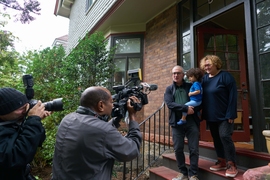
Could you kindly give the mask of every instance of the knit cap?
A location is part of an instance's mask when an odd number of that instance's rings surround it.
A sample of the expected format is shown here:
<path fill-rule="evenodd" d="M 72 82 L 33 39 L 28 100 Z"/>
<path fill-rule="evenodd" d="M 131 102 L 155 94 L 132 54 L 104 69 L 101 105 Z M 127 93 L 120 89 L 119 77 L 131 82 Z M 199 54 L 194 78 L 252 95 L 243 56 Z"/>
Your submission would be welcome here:
<path fill-rule="evenodd" d="M 15 89 L 13 88 L 5 87 L 0 89 L 0 115 L 5 115 L 10 113 L 18 109 L 24 105 L 28 102 L 26 95 Z"/>

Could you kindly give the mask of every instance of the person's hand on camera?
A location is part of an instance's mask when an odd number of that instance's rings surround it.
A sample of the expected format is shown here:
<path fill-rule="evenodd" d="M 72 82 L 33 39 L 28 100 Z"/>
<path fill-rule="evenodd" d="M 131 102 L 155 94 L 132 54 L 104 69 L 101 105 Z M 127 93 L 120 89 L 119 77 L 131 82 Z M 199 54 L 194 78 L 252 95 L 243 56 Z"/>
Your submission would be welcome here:
<path fill-rule="evenodd" d="M 133 96 L 132 96 L 128 99 L 127 104 L 127 108 L 129 115 L 129 119 L 131 120 L 135 120 L 136 116 L 136 112 L 137 112 L 131 104 L 141 103 L 139 99 L 137 97 Z"/>
<path fill-rule="evenodd" d="M 52 113 L 50 112 L 45 110 L 45 108 L 44 103 L 43 105 L 41 101 L 38 101 L 36 105 L 32 108 L 29 110 L 28 115 L 29 116 L 38 116 L 42 119 L 50 115 Z M 27 108 L 28 110 L 30 105 L 28 103 Z"/>

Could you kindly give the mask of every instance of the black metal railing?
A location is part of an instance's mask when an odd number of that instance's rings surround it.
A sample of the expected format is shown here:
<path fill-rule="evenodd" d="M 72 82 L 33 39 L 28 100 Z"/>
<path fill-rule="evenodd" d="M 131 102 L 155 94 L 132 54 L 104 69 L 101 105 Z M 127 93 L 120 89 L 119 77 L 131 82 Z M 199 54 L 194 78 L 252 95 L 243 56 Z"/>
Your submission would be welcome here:
<path fill-rule="evenodd" d="M 129 162 L 120 163 L 116 166 L 120 166 L 124 169 L 122 170 L 123 176 L 123 180 L 134 180 L 145 179 L 142 177 L 146 176 L 147 171 L 150 167 L 154 166 L 164 152 L 172 149 L 171 142 L 172 142 L 171 137 L 171 130 L 168 121 L 169 115 L 169 111 L 167 107 L 163 101 L 163 103 L 160 108 L 142 122 L 139 124 L 143 136 L 143 140 L 141 146 L 140 152 L 141 152 L 139 156 L 133 160 Z"/>

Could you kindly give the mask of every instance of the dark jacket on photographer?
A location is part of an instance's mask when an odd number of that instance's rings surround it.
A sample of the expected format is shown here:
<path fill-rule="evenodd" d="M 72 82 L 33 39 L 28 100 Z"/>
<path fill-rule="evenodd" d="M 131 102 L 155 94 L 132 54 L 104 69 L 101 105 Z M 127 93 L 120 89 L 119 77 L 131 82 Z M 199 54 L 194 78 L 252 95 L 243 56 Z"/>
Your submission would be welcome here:
<path fill-rule="evenodd" d="M 132 120 L 130 121 L 128 134 L 126 136 L 122 136 L 115 126 L 113 125 L 112 121 L 107 122 L 97 115 L 85 107 L 80 106 L 77 111 L 68 115 L 62 120 L 57 133 L 54 158 L 53 159 L 53 180 L 71 180 L 80 179 L 84 180 L 88 179 L 95 180 L 110 180 L 115 160 L 122 162 L 131 160 L 135 158 L 139 155 L 142 136 L 137 122 Z"/>
<path fill-rule="evenodd" d="M 4 121 L 0 119 L 0 180 L 26 180 L 29 174 L 30 169 L 27 165 L 33 160 L 35 154 L 38 147 L 45 139 L 45 131 L 41 123 L 41 118 L 38 116 L 30 116 L 25 119 L 24 124 L 19 123 L 18 124 L 16 120 L 12 121 Z M 0 95 L 0 115 L 4 115 L 9 113 L 19 108 L 23 105 L 27 103 L 27 98 L 21 93 L 20 95 L 19 91 L 13 92 L 8 89 L 3 93 L 1 90 Z M 12 99 L 17 99 L 13 102 Z M 17 102 L 20 102 L 19 106 Z"/>
<path fill-rule="evenodd" d="M 170 112 L 169 117 L 169 123 L 171 126 L 176 127 L 177 126 L 177 120 L 180 119 L 182 115 L 181 113 L 176 121 L 176 112 L 187 112 L 188 110 L 188 106 L 184 104 L 180 104 L 175 102 L 175 98 L 174 96 L 176 88 L 176 83 L 174 82 L 169 86 L 168 86 L 165 92 L 164 99 L 164 100 L 168 107 Z M 194 119 L 197 125 L 199 126 L 201 120 L 199 118 L 197 114 L 198 110 L 199 112 L 201 108 L 201 105 L 197 107 L 194 107 L 194 114 L 190 115 L 187 116 L 187 119 Z M 181 87 L 185 90 L 188 95 L 190 88 L 193 85 L 190 83 L 188 83 L 183 80 L 183 83 Z M 189 116 L 192 116 L 192 118 L 189 118 Z"/>

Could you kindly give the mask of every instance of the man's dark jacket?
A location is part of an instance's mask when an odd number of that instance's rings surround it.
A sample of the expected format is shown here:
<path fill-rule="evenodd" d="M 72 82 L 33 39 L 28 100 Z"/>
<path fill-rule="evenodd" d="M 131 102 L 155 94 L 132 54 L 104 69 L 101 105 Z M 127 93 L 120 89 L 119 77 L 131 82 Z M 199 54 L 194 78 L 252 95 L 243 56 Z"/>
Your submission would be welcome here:
<path fill-rule="evenodd" d="M 175 95 L 176 88 L 176 84 L 177 83 L 173 82 L 174 83 L 167 87 L 164 96 L 164 100 L 168 107 L 170 111 L 169 120 L 169 124 L 173 127 L 177 127 L 177 121 L 179 120 L 176 120 L 176 111 L 185 112 L 189 111 L 188 110 L 188 106 L 184 104 L 179 104 L 175 102 L 174 93 Z M 190 115 L 187 116 L 188 119 L 188 116 L 192 116 L 192 119 L 195 120 L 196 123 L 199 127 L 200 121 L 200 120 L 197 114 L 197 113 L 201 108 L 201 106 L 199 106 L 194 108 L 194 114 Z M 186 91 L 187 95 L 188 95 L 190 88 L 193 85 L 190 83 L 188 83 L 183 80 L 183 84 L 180 86 Z M 188 102 L 189 100 L 189 95 L 188 97 Z"/>
<path fill-rule="evenodd" d="M 113 167 L 115 160 L 122 162 L 131 161 L 139 155 L 142 136 L 138 123 L 131 119 L 129 125 L 129 130 L 126 136 L 122 136 L 116 128 L 112 125 L 112 121 L 106 122 L 90 114 L 74 113 L 67 114 L 61 122 L 57 132 L 54 156 L 53 161 L 53 180 L 76 180 L 80 179 L 89 180 L 107 180 L 111 179 Z"/>
<path fill-rule="evenodd" d="M 15 123 L 2 125 L 3 121 L 0 120 L 0 175 L 0 180 L 25 180 L 26 178 L 25 169 L 26 171 L 26 165 L 32 161 L 37 150 L 38 146 L 40 146 L 45 139 L 45 130 L 41 122 L 41 118 L 37 116 L 30 116 L 25 121 L 24 125 L 20 126 Z"/>

